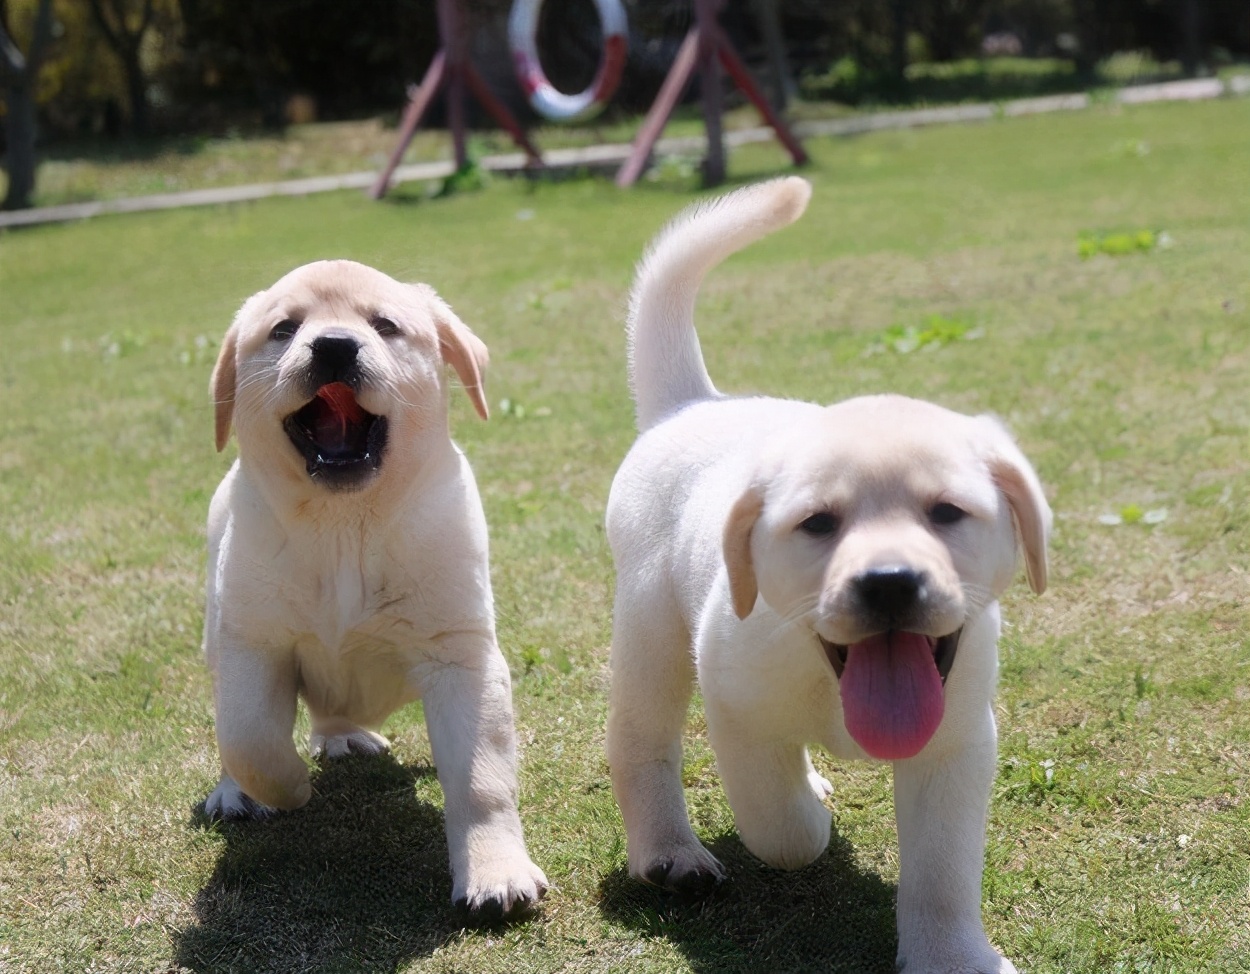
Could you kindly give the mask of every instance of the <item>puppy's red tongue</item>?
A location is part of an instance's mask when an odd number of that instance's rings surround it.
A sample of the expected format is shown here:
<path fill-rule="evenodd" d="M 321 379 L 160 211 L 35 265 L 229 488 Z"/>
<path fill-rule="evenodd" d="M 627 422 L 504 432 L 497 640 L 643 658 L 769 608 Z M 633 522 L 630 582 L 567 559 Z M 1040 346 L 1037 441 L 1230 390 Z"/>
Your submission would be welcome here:
<path fill-rule="evenodd" d="M 351 388 L 346 383 L 337 382 L 324 385 L 317 391 L 317 396 L 325 406 L 317 415 L 318 439 L 341 443 L 346 440 L 348 425 L 362 420 L 365 416 L 365 412 L 359 405 Z"/>
<path fill-rule="evenodd" d="M 850 645 L 840 683 L 845 727 L 852 737 L 870 756 L 884 760 L 900 760 L 914 756 L 924 747 L 939 726 L 944 710 L 943 686 L 934 660 L 932 640 L 922 634 L 890 631 Z"/>

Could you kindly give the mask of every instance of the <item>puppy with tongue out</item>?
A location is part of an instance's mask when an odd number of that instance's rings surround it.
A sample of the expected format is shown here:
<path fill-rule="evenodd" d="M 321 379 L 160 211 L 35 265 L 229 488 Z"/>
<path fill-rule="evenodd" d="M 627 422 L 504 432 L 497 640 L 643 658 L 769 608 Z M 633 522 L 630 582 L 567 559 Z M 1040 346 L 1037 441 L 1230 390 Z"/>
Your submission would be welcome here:
<path fill-rule="evenodd" d="M 606 526 L 617 569 L 607 746 L 613 786 L 626 826 L 630 875 L 684 895 L 704 893 L 726 877 L 722 866 L 700 842 L 687 817 L 681 775 L 681 729 L 695 686 L 701 691 L 710 743 L 742 843 L 768 865 L 793 870 L 819 857 L 829 843 L 831 784 L 814 770 L 807 748 L 814 744 L 839 757 L 892 763 L 899 847 L 897 964 L 905 972 L 1011 972 L 1015 968 L 988 943 L 979 912 L 988 799 L 997 757 L 993 706 L 1000 618 L 997 597 L 1011 584 L 1021 553 L 1034 591 L 1045 589 L 1050 511 L 1033 469 L 999 422 L 898 395 L 865 396 L 825 406 L 791 400 L 721 395 L 707 375 L 692 319 L 702 276 L 730 253 L 798 218 L 811 191 L 803 179 L 788 178 L 744 189 L 684 213 L 657 238 L 640 265 L 631 301 L 628 345 L 639 436 L 612 483 Z"/>
<path fill-rule="evenodd" d="M 292 740 L 298 699 L 303 699 L 311 719 L 310 755 L 324 760 L 385 752 L 382 722 L 402 705 L 421 698 L 443 793 L 453 897 L 471 916 L 489 920 L 528 912 L 544 893 L 547 879 L 526 853 L 517 806 L 516 762 L 509 671 L 496 640 L 485 521 L 472 470 L 448 435 L 449 371 L 455 372 L 479 415 L 488 418 L 482 379 L 487 348 L 428 286 L 403 284 L 372 268 L 348 261 L 324 261 L 300 267 L 245 303 L 226 333 L 212 379 L 218 450 L 237 432 L 238 455 L 211 502 L 204 648 L 212 673 L 222 777 L 204 805 L 208 816 L 244 820 L 297 809 L 313 797 L 308 768 Z"/>

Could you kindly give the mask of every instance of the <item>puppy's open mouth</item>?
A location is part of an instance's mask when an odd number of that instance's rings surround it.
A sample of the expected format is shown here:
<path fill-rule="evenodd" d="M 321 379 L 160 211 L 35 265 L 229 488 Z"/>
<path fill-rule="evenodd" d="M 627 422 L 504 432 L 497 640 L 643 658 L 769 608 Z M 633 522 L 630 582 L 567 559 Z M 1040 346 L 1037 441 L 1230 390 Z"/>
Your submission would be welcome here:
<path fill-rule="evenodd" d="M 285 419 L 284 429 L 292 443 L 305 459 L 309 476 L 333 489 L 352 489 L 363 486 L 380 466 L 387 441 L 387 417 L 369 413 L 360 406 L 351 387 L 342 382 L 332 382 L 322 386 L 311 401 Z"/>
<path fill-rule="evenodd" d="M 958 643 L 962 628 L 946 636 L 938 638 L 926 636 L 921 637 L 929 642 L 936 667 L 943 685 L 951 669 L 958 647 Z M 837 676 L 841 678 L 848 658 L 849 646 L 831 643 L 818 635 L 821 644 Z"/>
<path fill-rule="evenodd" d="M 944 710 L 944 687 L 958 649 L 961 629 L 939 638 L 918 633 L 890 630 L 849 645 L 837 645 L 817 636 L 838 678 L 846 730 L 870 756 L 885 760 L 902 760 L 916 755 L 928 742 L 940 724 Z"/>

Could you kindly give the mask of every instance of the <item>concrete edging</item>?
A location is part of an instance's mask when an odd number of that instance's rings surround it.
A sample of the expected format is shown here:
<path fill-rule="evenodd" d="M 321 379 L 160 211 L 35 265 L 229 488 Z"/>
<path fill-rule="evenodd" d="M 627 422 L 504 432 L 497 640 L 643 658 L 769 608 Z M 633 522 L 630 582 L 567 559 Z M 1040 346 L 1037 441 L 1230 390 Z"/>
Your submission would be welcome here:
<path fill-rule="evenodd" d="M 303 196 L 322 192 L 370 188 L 377 176 L 373 171 L 162 194 L 0 212 L 0 229 L 85 219 L 101 215 L 242 202 L 277 196 Z M 1097 99 L 1086 92 L 1016 100 L 880 113 L 796 124 L 795 129 L 800 137 L 842 136 L 933 125 L 971 122 L 1089 108 Z M 1237 75 L 1225 82 L 1217 78 L 1191 79 L 1118 89 L 1110 100 L 1128 105 L 1170 101 L 1193 101 L 1250 95 L 1250 75 Z M 629 156 L 629 144 L 608 144 L 582 148 L 549 150 L 543 154 L 548 168 L 620 164 Z M 392 184 L 446 178 L 455 170 L 450 160 L 399 166 L 393 177 Z M 484 157 L 479 164 L 490 171 L 513 172 L 525 169 L 527 161 L 521 152 Z M 775 135 L 768 127 L 725 132 L 725 143 L 730 147 L 768 141 Z M 661 139 L 655 148 L 658 154 L 698 151 L 707 143 L 703 137 Z"/>

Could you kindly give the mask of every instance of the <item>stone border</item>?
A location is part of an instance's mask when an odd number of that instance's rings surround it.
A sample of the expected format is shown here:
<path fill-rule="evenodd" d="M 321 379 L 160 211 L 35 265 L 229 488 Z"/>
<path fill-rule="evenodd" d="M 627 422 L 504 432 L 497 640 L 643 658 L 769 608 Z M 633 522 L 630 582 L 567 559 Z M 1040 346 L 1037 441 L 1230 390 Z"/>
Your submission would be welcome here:
<path fill-rule="evenodd" d="M 242 202 L 277 196 L 302 196 L 323 192 L 369 188 L 377 177 L 372 171 L 331 176 L 198 190 L 0 212 L 0 229 L 85 219 L 101 215 Z M 1008 101 L 878 113 L 796 124 L 795 130 L 801 137 L 844 136 L 862 133 L 1085 109 L 1101 99 L 1086 92 Z M 1237 75 L 1225 82 L 1215 78 L 1194 79 L 1117 89 L 1107 100 L 1129 105 L 1171 101 L 1191 101 L 1250 95 L 1250 75 Z M 548 150 L 544 155 L 548 168 L 603 167 L 619 165 L 629 156 L 629 144 L 612 144 L 573 149 Z M 442 179 L 454 173 L 451 161 L 401 165 L 394 174 L 393 183 Z M 761 127 L 725 132 L 725 143 L 730 147 L 773 140 L 773 129 Z M 516 172 L 526 169 L 526 158 L 519 153 L 483 157 L 479 165 L 491 171 Z M 655 146 L 658 155 L 700 151 L 706 144 L 702 137 L 663 139 Z"/>

